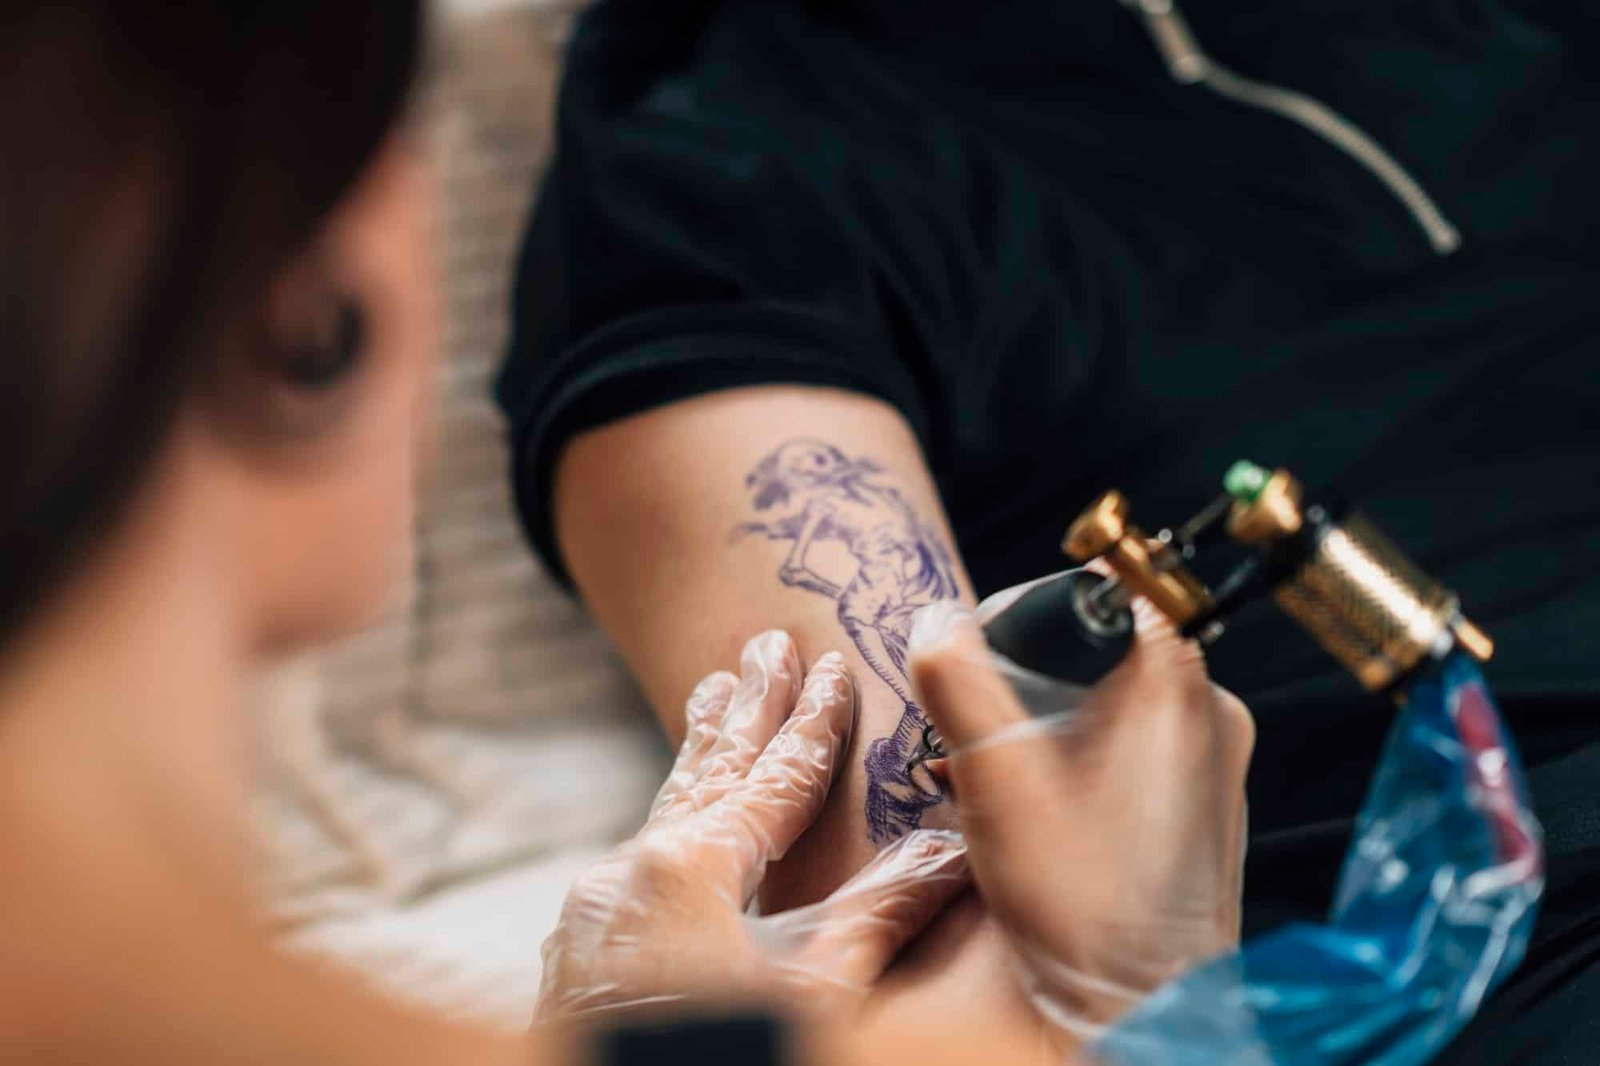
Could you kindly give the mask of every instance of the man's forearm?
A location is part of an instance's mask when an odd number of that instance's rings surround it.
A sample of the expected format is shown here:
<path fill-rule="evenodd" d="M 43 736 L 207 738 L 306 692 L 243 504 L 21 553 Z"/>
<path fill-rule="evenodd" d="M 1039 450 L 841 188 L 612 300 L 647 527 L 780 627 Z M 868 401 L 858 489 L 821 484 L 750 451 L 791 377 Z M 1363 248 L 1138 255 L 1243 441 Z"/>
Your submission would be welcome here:
<path fill-rule="evenodd" d="M 769 903 L 785 906 L 819 896 L 861 865 L 876 847 L 919 825 L 952 825 L 937 782 L 926 769 L 926 724 L 905 680 L 905 651 L 912 615 L 928 603 L 970 594 L 915 440 L 898 413 L 875 401 L 828 389 L 762 388 L 715 394 L 641 415 L 578 438 L 560 464 L 556 496 L 558 531 L 569 567 L 591 609 L 623 650 L 672 736 L 682 731 L 682 703 L 697 678 L 734 660 L 741 640 L 762 628 L 784 628 L 793 634 L 807 660 L 835 647 L 853 654 L 862 702 L 848 769 L 818 825 L 769 880 Z"/>

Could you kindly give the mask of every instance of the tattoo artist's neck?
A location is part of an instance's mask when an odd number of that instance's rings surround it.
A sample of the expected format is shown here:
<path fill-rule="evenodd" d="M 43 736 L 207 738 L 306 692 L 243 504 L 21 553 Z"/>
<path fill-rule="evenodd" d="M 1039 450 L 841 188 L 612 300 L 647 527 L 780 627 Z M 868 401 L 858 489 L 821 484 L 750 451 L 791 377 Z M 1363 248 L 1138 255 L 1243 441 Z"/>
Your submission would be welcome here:
<path fill-rule="evenodd" d="M 247 675 L 247 659 L 222 589 L 201 560 L 172 543 L 127 534 L 101 552 L 0 655 L 0 775 L 7 783 L 0 800 L 0 817 L 12 828 L 24 822 L 33 829 L 24 839 L 37 840 L 48 826 L 60 859 L 75 851 L 85 863 L 102 861 L 113 843 L 117 854 L 132 855 L 134 839 L 161 839 L 193 860 L 242 873 L 248 832 L 246 792 L 248 777 L 240 701 Z"/>

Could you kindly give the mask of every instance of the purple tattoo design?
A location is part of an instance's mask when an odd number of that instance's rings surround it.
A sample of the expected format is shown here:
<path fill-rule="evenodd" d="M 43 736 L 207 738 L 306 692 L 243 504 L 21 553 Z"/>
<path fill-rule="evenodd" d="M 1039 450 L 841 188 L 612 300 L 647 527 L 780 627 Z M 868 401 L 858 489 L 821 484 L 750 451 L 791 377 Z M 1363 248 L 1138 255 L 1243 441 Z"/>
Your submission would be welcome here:
<path fill-rule="evenodd" d="M 925 765 L 933 753 L 931 728 L 911 695 L 905 666 L 912 615 L 923 606 L 960 595 L 950 559 L 936 532 L 923 522 L 887 478 L 884 469 L 867 458 L 851 459 L 836 447 L 812 439 L 791 439 L 763 458 L 745 479 L 756 511 L 779 513 L 769 521 L 746 523 L 735 529 L 735 538 L 756 533 L 791 545 L 777 575 L 785 585 L 827 596 L 836 602 L 838 620 L 865 661 L 901 700 L 905 708 L 894 732 L 870 742 L 865 758 L 867 780 L 866 819 L 870 838 L 881 845 L 919 827 L 923 811 L 943 801 L 942 789 Z"/>

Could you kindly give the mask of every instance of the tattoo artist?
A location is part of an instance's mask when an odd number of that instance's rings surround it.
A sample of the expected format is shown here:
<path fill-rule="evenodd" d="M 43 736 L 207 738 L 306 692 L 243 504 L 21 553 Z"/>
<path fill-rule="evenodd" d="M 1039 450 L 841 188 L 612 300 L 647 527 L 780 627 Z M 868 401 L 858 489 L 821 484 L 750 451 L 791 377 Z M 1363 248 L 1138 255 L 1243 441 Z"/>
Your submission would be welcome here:
<path fill-rule="evenodd" d="M 433 335 L 426 166 L 402 115 L 415 60 L 420 11 L 397 0 L 185 5 L 179 28 L 124 0 L 13 4 L 0 35 L 0 258 L 0 347 L 7 359 L 0 446 L 0 1060 L 43 1064 L 421 1066 L 596 1061 L 572 1026 L 689 1001 L 789 1009 L 801 1024 L 790 1058 L 811 1063 L 1026 1061 L 1037 1049 L 1012 1029 L 858 1014 L 863 993 L 914 934 L 967 883 L 966 858 L 997 907 L 1041 1003 L 1061 1017 L 1098 1027 L 1174 966 L 1228 944 L 1236 933 L 1238 816 L 1249 730 L 1237 707 L 1210 688 L 1194 654 L 1158 637 L 1094 695 L 1107 706 L 1098 759 L 1057 761 L 1048 745 L 964 747 L 1004 732 L 1015 714 L 957 619 L 933 620 L 918 669 L 929 716 L 958 741 L 950 774 L 974 799 L 967 843 L 950 833 L 909 834 L 819 904 L 751 918 L 746 909 L 765 868 L 811 825 L 841 767 L 857 714 L 857 688 L 839 655 L 803 663 L 792 639 L 770 632 L 747 645 L 738 675 L 712 674 L 689 699 L 684 747 L 644 830 L 579 882 L 548 945 L 539 1024 L 524 1038 L 487 1033 L 392 1002 L 352 975 L 280 949 L 259 908 L 250 833 L 247 692 L 262 665 L 357 629 L 381 610 L 412 527 L 413 483 L 427 416 Z M 1122 789 L 1146 797 L 1137 819 L 1078 824 L 1072 809 L 1112 805 Z M 1180 884 L 1206 901 L 1199 928 L 1169 939 L 1169 907 Z M 1114 834 L 1159 831 L 1137 855 L 1117 849 Z M 1046 811 L 1018 802 L 1018 787 L 1060 795 Z M 1163 737 L 1159 758 L 1129 734 Z M 1083 988 L 1118 988 L 1114 1003 Z M 1063 1025 L 1059 1048 L 1082 1035 Z"/>

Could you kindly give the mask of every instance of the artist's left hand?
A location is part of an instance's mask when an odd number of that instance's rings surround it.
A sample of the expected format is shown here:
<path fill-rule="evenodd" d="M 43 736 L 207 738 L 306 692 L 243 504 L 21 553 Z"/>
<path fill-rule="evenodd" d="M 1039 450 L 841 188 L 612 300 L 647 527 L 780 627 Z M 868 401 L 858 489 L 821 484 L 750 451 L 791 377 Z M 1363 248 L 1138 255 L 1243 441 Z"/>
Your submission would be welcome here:
<path fill-rule="evenodd" d="M 967 884 L 964 848 L 953 834 L 931 832 L 906 835 L 821 903 L 769 916 L 751 918 L 746 910 L 769 862 L 781 857 L 816 818 L 843 758 L 855 715 L 855 692 L 842 656 L 824 655 L 804 678 L 793 642 L 783 633 L 765 633 L 744 649 L 741 678 L 724 673 L 705 678 L 687 704 L 688 730 L 676 763 L 642 832 L 584 874 L 568 895 L 558 927 L 544 945 L 544 972 L 538 1009 L 539 1019 L 663 1004 L 686 999 L 749 1001 L 832 1010 L 859 999 L 901 948 Z"/>

